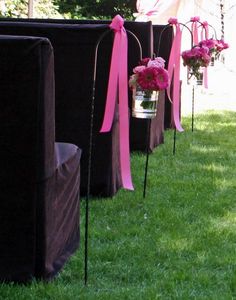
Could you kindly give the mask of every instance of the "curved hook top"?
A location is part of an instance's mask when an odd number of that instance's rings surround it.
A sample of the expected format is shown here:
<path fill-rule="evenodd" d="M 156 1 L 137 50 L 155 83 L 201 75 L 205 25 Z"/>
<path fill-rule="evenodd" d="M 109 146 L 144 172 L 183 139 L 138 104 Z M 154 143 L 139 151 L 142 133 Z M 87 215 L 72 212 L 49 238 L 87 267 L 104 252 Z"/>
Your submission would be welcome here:
<path fill-rule="evenodd" d="M 177 24 L 177 23 L 187 29 L 190 34 L 191 38 L 191 48 L 193 45 L 193 35 L 191 31 L 187 25 L 183 23 L 177 22 L 177 18 L 175 22 L 175 18 L 171 18 L 173 19 L 173 22 L 171 23 L 166 24 L 162 30 L 159 37 L 157 51 L 157 56 L 159 55 L 160 47 L 162 36 L 164 32 L 167 28 L 174 27 L 172 26 Z"/>
<path fill-rule="evenodd" d="M 96 74 L 97 56 L 99 46 L 102 41 L 109 33 L 113 33 L 114 32 L 112 27 L 110 25 L 110 28 L 103 32 L 98 39 L 96 43 L 95 50 L 95 55 L 94 64 L 95 66 L 93 79 L 95 82 L 96 78 Z M 142 47 L 140 42 L 137 36 L 131 31 L 126 29 L 126 32 L 132 36 L 135 40 L 137 43 L 139 50 L 140 61 L 141 59 L 142 61 Z"/>
<path fill-rule="evenodd" d="M 217 39 L 217 34 L 215 28 L 210 24 L 206 21 L 201 22 L 200 19 L 196 19 L 192 18 L 187 22 L 185 24 L 187 27 L 187 24 L 195 22 L 199 24 L 199 28 L 200 27 L 204 28 L 205 32 L 205 38 L 207 38 L 206 34 L 207 35 L 206 25 L 207 26 L 211 27 L 214 32 L 214 35 L 212 35 L 216 38 L 214 39 Z"/>
<path fill-rule="evenodd" d="M 136 41 L 139 48 L 140 56 L 140 60 L 142 60 L 142 47 L 140 42 L 137 36 L 131 31 L 126 29 L 127 33 L 129 33 Z"/>

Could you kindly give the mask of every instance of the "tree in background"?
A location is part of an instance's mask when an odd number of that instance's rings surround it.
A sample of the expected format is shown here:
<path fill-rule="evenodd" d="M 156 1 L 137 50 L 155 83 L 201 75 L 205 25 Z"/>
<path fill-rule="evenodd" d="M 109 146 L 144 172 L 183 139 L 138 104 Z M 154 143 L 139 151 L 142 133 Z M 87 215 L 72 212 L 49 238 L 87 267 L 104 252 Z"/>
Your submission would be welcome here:
<path fill-rule="evenodd" d="M 124 18 L 129 20 L 133 20 L 133 13 L 136 9 L 136 0 L 128 0 L 124 1 L 116 0 L 115 1 L 109 0 L 55 0 L 55 4 L 59 6 L 59 12 L 64 15 L 68 18 L 85 19 L 112 19 L 116 14 L 120 14 Z"/>
<path fill-rule="evenodd" d="M 18 18 L 27 18 L 28 16 L 28 0 L 0 0 L 0 16 Z M 37 18 L 62 18 L 62 17 L 58 11 L 59 7 L 55 5 L 53 0 L 34 0 L 34 17 Z"/>
<path fill-rule="evenodd" d="M 34 11 L 33 18 L 56 18 L 89 19 L 112 19 L 116 14 L 120 14 L 123 18 L 129 20 L 133 20 L 133 13 L 136 9 L 136 0 L 128 0 L 124 1 L 116 0 L 115 1 L 109 0 L 34 0 L 33 11 Z M 28 17 L 28 0 L 0 0 L 0 16 L 20 18 L 24 18 Z"/>

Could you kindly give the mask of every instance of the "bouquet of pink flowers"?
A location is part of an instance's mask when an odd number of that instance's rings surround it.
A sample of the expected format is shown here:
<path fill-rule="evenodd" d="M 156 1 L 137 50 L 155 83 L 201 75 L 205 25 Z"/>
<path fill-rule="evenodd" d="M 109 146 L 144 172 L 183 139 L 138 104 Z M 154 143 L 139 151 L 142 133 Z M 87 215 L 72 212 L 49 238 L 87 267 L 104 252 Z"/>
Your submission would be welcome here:
<path fill-rule="evenodd" d="M 131 89 L 137 88 L 138 87 L 147 92 L 158 91 L 162 90 L 168 87 L 169 85 L 169 78 L 167 70 L 165 68 L 165 61 L 162 57 L 157 57 L 153 59 L 149 58 L 145 58 L 141 60 L 140 64 L 133 69 L 134 74 L 130 77 L 129 81 L 129 85 Z"/>
<path fill-rule="evenodd" d="M 226 43 L 221 39 L 222 40 L 212 39 L 205 39 L 207 40 L 202 40 L 199 44 L 200 47 L 208 47 L 209 49 L 210 54 L 214 59 L 218 59 L 220 55 L 221 52 L 225 49 L 229 48 L 229 47 L 228 43 Z"/>
<path fill-rule="evenodd" d="M 183 51 L 181 55 L 183 59 L 183 64 L 184 66 L 188 66 L 190 70 L 190 74 L 195 76 L 198 79 L 200 79 L 201 74 L 200 73 L 200 68 L 203 67 L 207 67 L 209 64 L 211 60 L 211 57 L 209 48 L 205 46 L 194 46 L 193 48 L 189 50 Z"/>

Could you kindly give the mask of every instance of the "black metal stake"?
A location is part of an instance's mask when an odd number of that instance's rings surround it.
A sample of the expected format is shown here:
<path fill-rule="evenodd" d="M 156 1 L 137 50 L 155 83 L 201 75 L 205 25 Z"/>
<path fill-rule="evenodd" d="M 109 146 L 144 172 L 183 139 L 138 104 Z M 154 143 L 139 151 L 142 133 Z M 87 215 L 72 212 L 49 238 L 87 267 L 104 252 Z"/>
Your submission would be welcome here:
<path fill-rule="evenodd" d="M 84 262 L 84 281 L 85 285 L 87 285 L 88 275 L 88 239 L 89 211 L 89 201 L 90 195 L 91 175 L 91 168 L 92 154 L 93 134 L 93 130 L 94 112 L 95 92 L 95 80 L 93 83 L 92 94 L 91 109 L 90 128 L 89 148 L 88 168 L 88 173 L 87 190 L 85 206 L 85 243 Z"/>
<path fill-rule="evenodd" d="M 173 155 L 175 155 L 176 151 L 176 127 L 174 130 L 173 143 Z"/>
<path fill-rule="evenodd" d="M 143 194 L 143 198 L 145 198 L 146 194 L 147 177 L 148 168 L 149 156 L 149 149 L 150 133 L 151 123 L 151 119 L 148 119 L 147 124 L 148 122 L 147 127 L 147 131 L 146 148 L 146 161 L 145 168 L 144 185 Z"/>
<path fill-rule="evenodd" d="M 88 275 L 88 233 L 89 215 L 89 199 L 87 195 L 86 198 L 86 202 L 85 211 L 86 209 L 85 218 L 85 242 L 84 259 L 84 281 L 85 285 L 87 285 Z"/>
<path fill-rule="evenodd" d="M 93 84 L 92 88 L 91 105 L 90 125 L 89 142 L 89 148 L 88 169 L 87 190 L 86 198 L 85 211 L 85 239 L 84 260 L 84 281 L 85 285 L 87 285 L 88 277 L 88 244 L 89 222 L 89 200 L 90 196 L 91 178 L 91 170 L 93 139 L 93 133 L 94 117 L 95 95 L 96 78 L 97 66 L 97 56 L 99 44 L 106 35 L 112 31 L 109 29 L 106 31 L 101 35 L 96 43 L 95 48 L 94 63 Z"/>
<path fill-rule="evenodd" d="M 192 87 L 192 133 L 194 129 L 194 101 L 195 95 L 194 84 Z"/>

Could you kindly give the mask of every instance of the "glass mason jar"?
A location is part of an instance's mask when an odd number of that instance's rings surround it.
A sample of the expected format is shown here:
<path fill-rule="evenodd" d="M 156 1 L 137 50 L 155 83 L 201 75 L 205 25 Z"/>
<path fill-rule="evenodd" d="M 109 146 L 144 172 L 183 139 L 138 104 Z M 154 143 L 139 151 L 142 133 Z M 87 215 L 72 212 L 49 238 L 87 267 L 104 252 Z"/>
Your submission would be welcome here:
<path fill-rule="evenodd" d="M 188 84 L 197 85 L 203 85 L 203 72 L 204 68 L 200 67 L 198 71 L 194 73 L 189 67 L 187 70 L 187 82 Z"/>
<path fill-rule="evenodd" d="M 198 73 L 198 76 L 196 78 L 196 84 L 199 85 L 203 85 L 203 69 L 200 69 Z"/>

